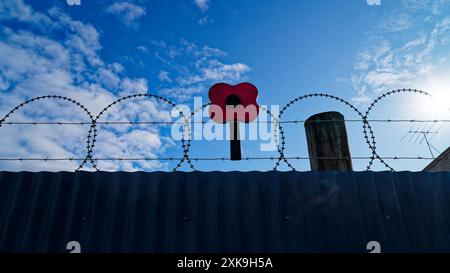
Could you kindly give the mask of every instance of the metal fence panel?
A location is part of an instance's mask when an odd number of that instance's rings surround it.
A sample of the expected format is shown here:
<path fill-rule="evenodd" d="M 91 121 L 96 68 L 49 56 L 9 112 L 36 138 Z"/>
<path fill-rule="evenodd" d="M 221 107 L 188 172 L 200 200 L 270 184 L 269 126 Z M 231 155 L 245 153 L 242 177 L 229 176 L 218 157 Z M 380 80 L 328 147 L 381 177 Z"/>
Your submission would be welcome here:
<path fill-rule="evenodd" d="M 129 173 L 123 172 L 62 172 L 58 173 L 42 172 L 0 172 L 0 252 L 68 252 L 65 247 L 70 240 L 80 242 L 82 252 L 367 252 L 366 246 L 369 241 L 379 241 L 383 252 L 450 252 L 450 172 L 341 172 L 192 172 L 188 173 L 142 172 Z"/>

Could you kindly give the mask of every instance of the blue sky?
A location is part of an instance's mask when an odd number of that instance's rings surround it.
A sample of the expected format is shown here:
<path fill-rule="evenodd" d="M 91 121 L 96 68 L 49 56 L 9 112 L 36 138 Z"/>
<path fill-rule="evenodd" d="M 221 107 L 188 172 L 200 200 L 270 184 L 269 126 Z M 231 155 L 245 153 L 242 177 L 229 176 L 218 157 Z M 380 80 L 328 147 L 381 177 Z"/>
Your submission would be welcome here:
<path fill-rule="evenodd" d="M 397 88 L 417 88 L 436 94 L 434 99 L 412 95 L 394 96 L 379 104 L 369 118 L 449 119 L 450 81 L 450 0 L 350 0 L 273 1 L 201 0 L 101 0 L 97 1 L 55 0 L 42 1 L 4 0 L 0 4 L 0 116 L 27 98 L 50 94 L 64 95 L 80 101 L 95 115 L 104 107 L 116 99 L 130 94 L 149 93 L 165 96 L 177 103 L 192 105 L 194 96 L 202 97 L 204 103 L 208 102 L 207 91 L 216 82 L 237 83 L 248 80 L 259 88 L 258 103 L 265 105 L 284 105 L 294 98 L 308 93 L 325 92 L 351 101 L 363 112 L 375 96 Z M 89 126 L 17 125 L 0 127 L 0 157 L 83 157 L 85 153 L 85 139 Z M 93 156 L 129 157 L 180 156 L 180 142 L 170 139 L 170 129 L 147 125 L 133 126 L 99 126 L 99 137 Z M 373 124 L 380 156 L 430 156 L 427 146 L 414 138 L 401 140 L 410 128 L 421 130 L 440 130 L 431 142 L 439 151 L 448 148 L 449 124 Z M 88 121 L 80 109 L 71 104 L 40 101 L 19 110 L 8 121 L 46 120 Z M 170 107 L 157 101 L 134 100 L 114 107 L 101 119 L 108 120 L 170 120 Z M 346 107 L 323 99 L 313 99 L 293 105 L 282 119 L 305 119 L 317 112 L 335 110 L 342 112 L 348 120 L 360 118 Z M 275 163 L 271 161 L 236 162 L 194 162 L 199 170 L 270 170 Z M 303 124 L 285 126 L 287 156 L 308 156 Z M 73 170 L 80 162 L 0 162 L 1 170 Z M 100 162 L 99 167 L 104 170 L 170 170 L 177 162 L 131 162 Z M 228 157 L 228 141 L 193 141 L 191 151 L 193 157 Z M 363 140 L 361 123 L 347 123 L 352 156 L 370 156 L 370 152 Z M 242 141 L 243 156 L 276 156 L 277 152 L 261 152 L 259 141 Z M 429 161 L 388 161 L 397 170 L 421 170 Z M 308 161 L 293 161 L 293 165 L 300 170 L 309 170 Z M 355 170 L 364 170 L 368 160 L 355 160 Z M 373 170 L 384 170 L 383 166 L 377 162 Z M 184 164 L 182 170 L 190 170 Z"/>

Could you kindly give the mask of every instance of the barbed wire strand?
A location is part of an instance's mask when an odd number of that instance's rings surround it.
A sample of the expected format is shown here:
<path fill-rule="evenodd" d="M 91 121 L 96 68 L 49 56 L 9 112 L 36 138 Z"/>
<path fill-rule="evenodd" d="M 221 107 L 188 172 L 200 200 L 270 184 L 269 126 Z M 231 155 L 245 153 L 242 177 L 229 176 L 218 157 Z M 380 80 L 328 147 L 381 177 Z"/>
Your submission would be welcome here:
<path fill-rule="evenodd" d="M 421 90 L 406 88 L 402 89 L 392 90 L 382 94 L 373 100 L 367 109 L 363 118 L 363 119 L 367 119 L 370 113 L 378 103 L 387 97 L 388 97 L 395 94 L 406 93 L 414 93 L 424 95 L 431 97 L 432 96 L 428 93 Z M 372 142 L 368 144 L 373 148 L 374 151 L 376 151 L 376 143 L 375 139 L 374 134 L 368 123 L 364 123 L 363 125 L 363 129 L 364 137 L 368 140 L 367 130 L 368 128 L 371 135 L 372 141 Z M 396 171 L 393 168 L 383 161 L 383 159 L 375 152 L 376 156 L 380 161 L 382 163 L 388 168 L 392 171 Z M 370 170 L 373 163 L 375 159 L 370 159 L 369 163 L 366 169 L 366 170 Z"/>
<path fill-rule="evenodd" d="M 104 126 L 113 125 L 171 125 L 176 124 L 181 122 L 178 121 L 106 121 L 102 122 L 96 122 L 97 125 L 106 125 Z M 366 121 L 377 123 L 450 123 L 450 119 L 423 119 L 425 120 L 417 119 L 369 119 Z M 2 125 L 35 125 L 33 126 L 42 125 L 91 125 L 93 122 L 73 122 L 65 121 L 57 122 L 59 121 L 50 122 L 42 121 L 44 122 L 28 121 L 12 121 L 8 122 L 3 122 Z M 288 120 L 286 121 L 281 121 L 278 123 L 285 124 L 301 124 L 306 122 L 308 120 Z M 321 123 L 336 122 L 336 120 L 312 120 L 308 123 Z M 345 119 L 341 121 L 347 122 L 351 122 L 356 123 L 365 121 L 362 119 Z M 211 121 L 192 121 L 191 124 L 206 124 L 211 123 Z M 268 124 L 272 122 L 266 121 L 258 121 L 257 123 Z"/>
<path fill-rule="evenodd" d="M 228 160 L 224 157 L 200 158 L 191 158 L 189 154 L 191 145 L 191 135 L 190 124 L 201 123 L 205 124 L 212 121 L 191 121 L 192 117 L 199 111 L 210 105 L 210 103 L 201 106 L 189 115 L 185 116 L 175 103 L 164 97 L 147 93 L 126 96 L 118 99 L 102 109 L 95 119 L 87 107 L 75 100 L 65 96 L 51 95 L 36 97 L 19 104 L 7 113 L 0 121 L 0 127 L 7 125 L 89 125 L 89 130 L 86 142 L 87 156 L 83 158 L 0 158 L 1 161 L 11 160 L 16 161 L 24 161 L 35 160 L 52 161 L 59 160 L 82 161 L 77 170 L 79 170 L 89 161 L 95 170 L 99 171 L 96 161 L 109 160 L 117 160 L 121 161 L 128 160 L 180 160 L 173 171 L 177 171 L 185 160 L 192 170 L 196 171 L 192 161 L 211 160 Z M 99 121 L 100 117 L 116 104 L 134 98 L 153 98 L 166 103 L 178 111 L 183 120 L 181 143 L 183 151 L 183 157 L 157 157 L 153 158 L 141 157 L 106 158 L 94 157 L 93 153 L 98 133 L 97 125 L 109 126 L 116 125 L 171 125 L 176 124 L 180 121 Z M 397 89 L 385 93 L 374 99 L 367 109 L 364 114 L 349 102 L 336 96 L 324 93 L 312 93 L 300 96 L 288 102 L 282 109 L 277 117 L 263 107 L 266 113 L 271 116 L 271 120 L 259 122 L 274 124 L 274 137 L 279 157 L 247 157 L 242 159 L 247 160 L 267 159 L 276 160 L 274 170 L 277 170 L 281 162 L 285 162 L 291 170 L 295 170 L 288 160 L 303 159 L 309 159 L 309 157 L 290 157 L 285 155 L 286 138 L 281 124 L 297 124 L 304 123 L 308 120 L 290 120 L 282 121 L 281 117 L 289 107 L 300 101 L 312 98 L 328 98 L 344 104 L 357 113 L 360 119 L 345 119 L 344 122 L 362 122 L 364 137 L 372 153 L 371 157 L 348 157 L 347 159 L 370 159 L 366 169 L 370 170 L 376 158 L 390 170 L 395 170 L 383 160 L 421 159 L 428 160 L 433 158 L 419 156 L 415 157 L 382 157 L 378 155 L 374 132 L 369 122 L 390 123 L 414 123 L 421 123 L 426 125 L 431 123 L 430 128 L 439 123 L 449 123 L 450 119 L 369 119 L 369 114 L 379 102 L 390 95 L 402 93 L 415 93 L 430 96 L 427 92 L 415 89 Z M 70 102 L 81 108 L 91 121 L 82 121 L 78 122 L 68 121 L 6 121 L 18 110 L 28 104 L 45 99 L 55 99 Z M 336 122 L 333 120 L 307 121 L 310 122 Z M 329 158 L 315 158 L 318 159 L 346 159 L 346 158 Z M 279 133 L 280 142 L 277 141 Z"/>
<path fill-rule="evenodd" d="M 183 159 L 183 157 L 97 157 L 93 157 L 93 160 L 98 161 L 149 161 L 153 160 L 158 161 L 177 161 Z M 84 158 L 71 157 L 51 158 L 50 157 L 44 158 L 32 157 L 28 158 L 22 157 L 15 157 L 13 158 L 0 158 L 0 161 L 77 161 L 84 160 Z M 363 156 L 341 157 L 314 157 L 314 158 L 303 156 L 286 156 L 286 159 L 299 160 L 308 160 L 312 159 L 317 160 L 364 160 L 371 159 L 371 156 Z M 436 159 L 443 160 L 450 160 L 450 156 L 428 157 L 430 156 L 383 156 L 384 159 L 391 160 L 432 160 Z M 196 157 L 192 158 L 189 158 L 193 161 L 214 161 L 218 160 L 225 161 L 231 161 L 230 157 Z M 278 160 L 280 157 L 247 157 L 249 156 L 241 158 L 244 160 Z"/>
<path fill-rule="evenodd" d="M 184 128 L 186 127 L 183 127 L 183 133 L 182 131 L 183 138 L 187 137 L 187 144 L 182 148 L 184 148 L 183 153 L 183 158 L 186 158 L 190 167 L 193 171 L 197 171 L 196 170 L 190 158 L 189 151 L 190 151 L 191 143 L 191 133 L 190 128 L 189 126 L 185 128 L 188 128 L 187 135 L 185 135 L 185 131 Z M 190 124 L 190 120 L 200 111 L 203 111 L 207 106 L 208 108 L 211 104 L 212 103 L 207 103 L 197 108 L 197 109 L 191 112 L 191 114 L 186 116 L 184 120 L 185 124 Z M 176 169 L 176 170 L 180 168 L 182 164 L 177 164 Z"/>
<path fill-rule="evenodd" d="M 6 114 L 0 121 L 0 128 L 1 128 L 6 119 L 23 107 L 27 105 L 41 100 L 52 99 L 66 101 L 71 103 L 82 109 L 84 113 L 88 115 L 89 119 L 91 120 L 91 124 L 95 123 L 93 116 L 86 106 L 82 104 L 76 100 L 73 99 L 65 96 L 55 95 L 46 95 L 44 96 L 40 96 L 32 98 L 23 102 L 15 107 Z M 87 156 L 89 153 L 89 147 L 87 147 Z M 89 140 L 89 136 L 90 132 L 88 135 Z M 92 129 L 92 124 L 91 127 Z"/>
<path fill-rule="evenodd" d="M 97 126 L 96 126 L 99 119 L 111 108 L 119 103 L 126 101 L 130 99 L 139 98 L 144 98 L 148 99 L 153 98 L 159 100 L 168 104 L 179 111 L 180 116 L 184 115 L 182 111 L 178 107 L 177 105 L 170 100 L 164 97 L 152 94 L 144 93 L 140 94 L 136 94 L 125 96 L 114 101 L 102 109 L 98 115 L 93 119 L 88 135 L 86 144 L 88 151 L 86 157 L 80 165 L 77 170 L 80 170 L 88 160 L 90 161 L 94 168 L 94 169 L 99 170 L 94 160 L 92 155 L 98 133 Z M 182 140 L 182 148 L 185 152 L 185 146 L 184 135 L 183 133 Z M 184 156 L 180 163 L 181 164 L 184 160 Z M 172 170 L 176 172 L 176 168 Z M 183 125 L 183 131 L 185 130 Z"/>
<path fill-rule="evenodd" d="M 339 97 L 325 93 L 312 93 L 304 95 L 295 98 L 289 101 L 281 110 L 279 116 L 280 121 L 282 116 L 287 109 L 298 102 L 313 98 L 325 98 L 333 100 L 341 103 L 347 106 L 355 112 L 360 116 L 362 121 L 365 126 L 366 124 L 370 134 L 373 139 L 375 138 L 373 132 L 372 128 L 366 118 L 354 105 L 347 101 Z M 378 155 L 374 146 L 372 146 L 367 135 L 368 134 L 364 134 L 366 141 L 372 153 L 372 157 L 376 157 L 383 161 Z M 281 157 L 284 157 L 284 153 L 285 147 L 286 142 L 284 136 L 282 136 L 281 149 Z M 291 170 L 296 170 L 286 161 L 289 161 L 285 158 L 282 159 L 287 163 Z M 274 169 L 276 170 L 282 160 L 278 160 L 276 164 Z M 278 124 L 280 130 L 282 130 L 282 123 Z M 384 165 L 388 166 L 387 163 Z M 368 170 L 370 169 L 368 165 Z"/>

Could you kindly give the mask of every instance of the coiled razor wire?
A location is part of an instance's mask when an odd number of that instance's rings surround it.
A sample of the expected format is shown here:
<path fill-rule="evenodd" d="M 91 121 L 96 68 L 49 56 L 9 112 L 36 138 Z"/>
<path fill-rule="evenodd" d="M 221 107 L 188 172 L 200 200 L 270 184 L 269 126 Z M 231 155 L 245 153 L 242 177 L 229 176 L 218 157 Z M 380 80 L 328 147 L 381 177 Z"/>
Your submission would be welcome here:
<path fill-rule="evenodd" d="M 1 127 L 7 118 L 8 118 L 18 110 L 23 107 L 31 103 L 42 100 L 51 99 L 66 101 L 71 103 L 77 106 L 82 109 L 84 113 L 88 116 L 91 121 L 91 129 L 89 130 L 88 139 L 92 128 L 92 125 L 96 123 L 95 122 L 94 118 L 90 111 L 87 108 L 87 107 L 82 104 L 74 99 L 65 96 L 55 95 L 46 95 L 42 96 L 39 96 L 25 101 L 15 107 L 6 114 L 0 121 L 0 127 Z M 89 147 L 87 147 L 87 155 L 89 155 Z"/>
<path fill-rule="evenodd" d="M 170 100 L 164 97 L 152 94 L 145 93 L 141 94 L 136 94 L 130 95 L 117 99 L 101 110 L 99 114 L 93 119 L 89 131 L 86 144 L 87 149 L 87 153 L 86 157 L 80 165 L 77 170 L 81 170 L 86 162 L 89 160 L 96 171 L 100 171 L 92 155 L 98 133 L 97 126 L 97 122 L 109 109 L 118 104 L 131 99 L 138 98 L 143 98 L 148 99 L 153 98 L 159 100 L 168 104 L 174 108 L 179 112 L 180 116 L 184 118 L 183 112 L 179 109 L 177 105 Z M 190 125 L 185 123 L 183 126 L 183 130 L 181 142 L 183 151 L 186 151 L 184 137 L 185 125 L 189 126 Z M 190 164 L 189 156 L 185 154 L 178 164 L 176 168 L 172 169 L 175 171 L 179 168 L 186 158 Z"/>
<path fill-rule="evenodd" d="M 361 117 L 361 121 L 363 122 L 363 128 L 367 128 L 364 125 L 366 125 L 372 138 L 375 139 L 372 129 L 367 119 L 354 105 L 347 101 L 339 97 L 332 95 L 324 93 L 312 93 L 304 95 L 295 98 L 287 103 L 281 110 L 279 116 L 280 121 L 282 116 L 286 111 L 287 109 L 296 103 L 307 99 L 320 97 L 321 98 L 326 98 L 334 100 L 344 104 L 354 111 Z M 277 161 L 273 170 L 277 170 L 280 165 L 281 161 L 285 162 L 291 170 L 296 170 L 289 162 L 284 153 L 285 149 L 286 139 L 284 135 L 281 123 L 278 124 L 280 130 L 281 136 L 281 149 L 280 156 Z M 372 153 L 372 158 L 376 157 L 381 159 L 378 155 L 374 146 L 371 145 L 369 138 L 366 133 L 364 136 L 369 147 Z"/>
<path fill-rule="evenodd" d="M 188 164 L 190 169 L 194 171 L 196 171 L 196 170 L 190 158 L 189 151 L 191 144 L 191 136 L 190 123 L 189 121 L 193 114 L 192 112 L 190 115 L 184 117 L 184 123 L 182 133 L 182 138 L 183 156 L 182 158 L 173 170 L 173 171 L 177 171 L 185 160 Z M 185 143 L 186 139 L 187 136 L 187 143 Z M 199 107 L 202 109 L 203 105 L 202 107 Z"/>
<path fill-rule="evenodd" d="M 192 117 L 199 111 L 211 105 L 212 104 L 208 103 L 196 109 L 189 115 L 185 115 L 174 102 L 164 97 L 146 93 L 126 96 L 118 99 L 102 109 L 96 117 L 93 116 L 86 106 L 71 98 L 57 95 L 50 95 L 35 97 L 24 102 L 18 105 L 8 112 L 0 121 L 0 127 L 5 124 L 31 124 L 35 125 L 42 124 L 57 124 L 90 125 L 89 131 L 87 136 L 86 147 L 87 152 L 85 158 L 69 158 L 69 160 L 83 160 L 76 171 L 81 170 L 85 164 L 89 161 L 95 170 L 100 171 L 95 161 L 106 160 L 125 160 L 133 158 L 98 158 L 93 157 L 93 151 L 98 133 L 97 125 L 102 124 L 174 124 L 174 122 L 167 121 L 134 122 L 130 121 L 108 122 L 103 122 L 97 121 L 111 108 L 117 104 L 133 98 L 153 98 L 166 103 L 177 110 L 184 121 L 182 128 L 181 144 L 183 151 L 183 156 L 179 158 L 171 157 L 162 160 L 180 160 L 172 171 L 177 171 L 185 161 L 194 172 L 196 170 L 191 160 L 203 160 L 200 158 L 191 158 L 189 154 L 191 145 L 191 131 L 190 126 Z M 347 121 L 363 123 L 363 132 L 364 138 L 372 154 L 370 157 L 359 157 L 358 159 L 368 158 L 370 160 L 365 170 L 370 170 L 375 159 L 379 160 L 385 167 L 392 171 L 396 171 L 384 161 L 389 157 L 382 157 L 378 154 L 374 132 L 369 121 L 378 122 L 437 122 L 440 120 L 418 120 L 414 119 L 408 120 L 370 120 L 368 117 L 375 106 L 382 100 L 391 95 L 403 93 L 414 93 L 428 96 L 432 96 L 427 92 L 415 89 L 397 89 L 385 93 L 374 99 L 367 109 L 364 114 L 360 111 L 351 103 L 339 97 L 324 93 L 312 93 L 300 96 L 288 102 L 282 109 L 277 117 L 273 115 L 270 111 L 262 106 L 260 106 L 271 118 L 271 123 L 274 123 L 274 138 L 279 157 L 246 157 L 245 160 L 256 159 L 267 159 L 276 160 L 273 170 L 277 170 L 282 161 L 292 170 L 296 170 L 288 160 L 302 159 L 307 157 L 287 157 L 285 154 L 286 138 L 282 124 L 287 123 L 304 123 L 306 120 L 282 121 L 281 119 L 286 110 L 294 104 L 301 101 L 312 98 L 326 98 L 334 100 L 347 106 L 355 112 L 362 119 L 354 120 L 345 120 Z M 55 99 L 69 102 L 81 108 L 85 114 L 89 117 L 90 122 L 9 122 L 5 121 L 18 110 L 28 104 L 44 99 Z M 425 157 L 401 157 L 395 156 L 388 159 L 428 159 Z M 147 158 L 143 157 L 133 159 L 140 160 L 157 160 L 154 158 Z M 53 159 L 47 158 L 41 159 L 33 158 L 30 160 L 41 160 L 50 161 Z M 219 158 L 211 158 L 211 160 L 228 160 L 224 157 Z M 26 158 L 15 158 L 11 160 L 26 161 Z M 10 160 L 6 157 L 0 160 Z M 56 160 L 66 160 L 63 157 Z M 278 140 L 278 133 L 281 141 Z"/>
<path fill-rule="evenodd" d="M 183 148 L 183 159 L 186 159 L 188 163 L 190 168 L 194 171 L 196 171 L 196 170 L 190 158 L 189 153 L 191 145 L 191 133 L 190 126 L 191 120 L 199 111 L 203 112 L 203 110 L 207 107 L 211 105 L 211 103 L 207 103 L 199 107 L 193 111 L 192 111 L 190 115 L 186 116 L 184 122 L 186 126 L 182 127 L 184 128 L 188 128 L 187 131 L 187 143 Z M 185 130 L 183 130 L 182 136 L 183 140 L 186 136 L 185 135 Z M 180 166 L 181 168 L 181 166 L 180 162 L 175 169 L 176 171 Z"/>
<path fill-rule="evenodd" d="M 369 123 L 367 122 L 369 114 L 374 107 L 376 105 L 382 100 L 387 97 L 395 94 L 404 93 L 414 93 L 429 96 L 431 97 L 431 94 L 421 90 L 413 89 L 396 89 L 398 90 L 393 90 L 385 93 L 381 95 L 374 99 L 367 109 L 363 118 L 366 122 L 364 123 L 363 128 L 364 137 L 369 141 L 366 128 L 367 130 L 368 128 L 372 139 L 371 143 L 368 142 L 373 152 L 375 157 L 380 160 L 380 162 L 392 171 L 396 171 L 392 167 L 387 164 L 376 152 L 376 144 L 375 137 L 373 131 L 370 127 Z M 372 165 L 375 158 L 371 158 L 366 170 L 370 170 Z"/>

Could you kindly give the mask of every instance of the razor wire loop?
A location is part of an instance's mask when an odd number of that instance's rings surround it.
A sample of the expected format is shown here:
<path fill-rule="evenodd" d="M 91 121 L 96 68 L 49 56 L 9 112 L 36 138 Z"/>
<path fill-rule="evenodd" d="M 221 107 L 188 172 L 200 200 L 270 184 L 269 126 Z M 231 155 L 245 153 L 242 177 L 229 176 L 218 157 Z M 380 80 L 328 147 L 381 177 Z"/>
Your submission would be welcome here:
<path fill-rule="evenodd" d="M 425 91 L 414 89 L 409 89 L 403 88 L 405 89 L 400 89 L 392 90 L 382 94 L 373 100 L 367 109 L 363 118 L 366 121 L 363 126 L 363 130 L 364 136 L 372 150 L 375 151 L 374 156 L 384 165 L 392 171 L 396 171 L 392 167 L 387 164 L 376 152 L 377 146 L 376 148 L 376 143 L 374 134 L 368 122 L 368 117 L 370 113 L 377 104 L 382 100 L 387 97 L 395 94 L 404 93 L 414 93 L 424 95 L 431 97 L 433 96 Z M 369 163 L 366 169 L 368 171 L 371 167 L 375 158 L 371 158 Z M 370 143 L 366 128 L 370 130 L 371 137 L 372 141 Z"/>
<path fill-rule="evenodd" d="M 273 168 L 274 171 L 276 171 L 280 161 L 282 160 L 292 169 L 294 169 L 290 162 L 286 159 L 284 154 L 284 150 L 282 150 L 282 147 L 279 142 L 278 137 L 277 128 L 279 131 L 280 138 L 282 142 L 281 143 L 285 142 L 285 137 L 283 128 L 280 123 L 280 116 L 279 114 L 277 118 L 267 109 L 263 106 L 259 106 L 264 110 L 265 110 L 268 115 L 272 117 L 272 121 L 275 125 L 274 126 L 274 139 L 279 155 L 275 160 L 278 160 Z"/>
<path fill-rule="evenodd" d="M 92 123 L 87 137 L 86 146 L 88 151 L 86 157 L 77 169 L 78 172 L 87 162 L 89 160 L 96 171 L 100 171 L 92 155 L 98 133 L 97 127 L 97 123 L 98 119 L 102 116 L 111 108 L 119 103 L 135 98 L 152 98 L 163 101 L 179 111 L 180 116 L 184 117 L 183 112 L 179 109 L 177 105 L 170 100 L 164 97 L 152 94 L 144 93 L 140 94 L 135 94 L 126 96 L 118 99 L 114 101 L 101 110 L 99 114 L 93 119 L 92 118 Z M 182 135 L 182 147 L 185 151 L 185 143 L 183 133 Z M 184 157 L 180 162 L 181 164 L 184 160 Z M 185 129 L 183 125 L 183 132 Z M 177 171 L 174 168 L 173 171 Z"/>
<path fill-rule="evenodd" d="M 192 170 L 197 171 L 193 165 L 191 161 L 192 160 L 197 161 L 200 159 L 196 158 L 191 159 L 189 155 L 190 148 L 191 146 L 191 142 L 190 131 L 187 133 L 189 133 L 187 141 L 186 149 L 185 149 L 183 158 L 187 157 L 186 158 L 188 161 Z M 203 111 L 206 107 L 211 106 L 211 103 L 207 103 L 203 105 L 194 110 L 189 116 L 186 116 L 185 121 L 189 124 L 193 116 L 199 111 Z M 271 116 L 273 121 L 275 121 L 275 125 L 279 123 L 279 120 L 267 109 L 263 106 L 258 106 L 263 109 L 267 114 Z M 275 126 L 274 129 L 274 140 L 276 144 L 278 152 L 279 152 L 281 157 L 280 148 L 278 144 L 276 130 L 277 126 Z M 223 161 L 230 160 L 224 157 L 220 157 L 215 159 Z M 245 157 L 247 158 L 242 158 L 245 160 L 255 159 L 256 158 Z M 277 158 L 274 157 L 272 158 L 268 158 L 273 160 Z M 188 129 L 191 126 L 187 126 Z"/>
<path fill-rule="evenodd" d="M 90 124 L 92 129 L 92 126 L 95 122 L 93 115 L 91 113 L 86 106 L 85 106 L 76 100 L 69 97 L 57 95 L 43 95 L 45 96 L 40 96 L 32 98 L 23 102 L 15 107 L 6 114 L 0 121 L 0 127 L 3 125 L 4 121 L 8 118 L 18 110 L 26 105 L 27 105 L 34 102 L 47 99 L 52 99 L 66 101 L 71 103 L 77 106 L 82 109 L 84 113 L 88 116 L 91 121 Z M 89 154 L 89 147 L 87 147 L 87 155 Z M 89 130 L 88 139 L 89 137 L 90 132 Z M 87 156 L 86 156 L 85 161 L 87 157 Z"/>
<path fill-rule="evenodd" d="M 186 116 L 185 119 L 185 124 L 189 126 L 186 127 L 188 128 L 187 143 L 183 151 L 183 158 L 187 160 L 190 167 L 193 171 L 197 171 L 194 166 L 191 160 L 189 155 L 191 144 L 191 139 L 190 122 L 192 118 L 198 111 L 203 111 L 207 107 L 211 105 L 211 103 L 207 103 L 197 108 L 197 109 L 191 112 L 191 114 Z M 177 170 L 182 165 L 179 163 L 176 168 Z M 183 131 L 183 139 L 184 137 L 184 129 Z"/>
<path fill-rule="evenodd" d="M 189 120 L 191 119 L 195 112 L 204 107 L 205 107 L 210 104 L 209 103 L 200 107 L 193 112 L 189 115 L 183 116 L 184 120 L 183 122 L 184 122 L 182 134 L 183 152 L 183 156 L 174 169 L 174 171 L 177 171 L 181 166 L 185 159 L 189 166 L 193 171 L 197 171 L 194 166 L 190 158 L 189 151 L 191 144 L 191 135 L 190 124 Z M 187 143 L 185 143 L 186 137 L 186 132 L 187 130 Z"/>
<path fill-rule="evenodd" d="M 311 94 L 306 94 L 295 98 L 287 103 L 281 110 L 279 114 L 280 121 L 282 116 L 286 110 L 294 104 L 301 101 L 311 98 L 322 97 L 328 98 L 339 102 L 344 104 L 349 107 L 360 116 L 363 123 L 363 129 L 367 128 L 374 142 L 375 138 L 372 129 L 367 119 L 354 105 L 347 101 L 339 97 L 332 95 L 324 93 L 309 93 Z M 283 133 L 282 137 L 280 158 L 277 161 L 274 169 L 276 171 L 282 160 L 286 163 L 291 170 L 295 171 L 295 168 L 290 164 L 285 156 L 285 147 L 286 141 Z M 366 133 L 364 136 L 368 145 L 370 150 L 371 150 L 372 154 L 371 158 L 377 157 L 380 158 L 377 153 L 375 148 L 370 144 L 369 138 Z M 283 130 L 280 122 L 279 124 L 280 133 Z"/>

